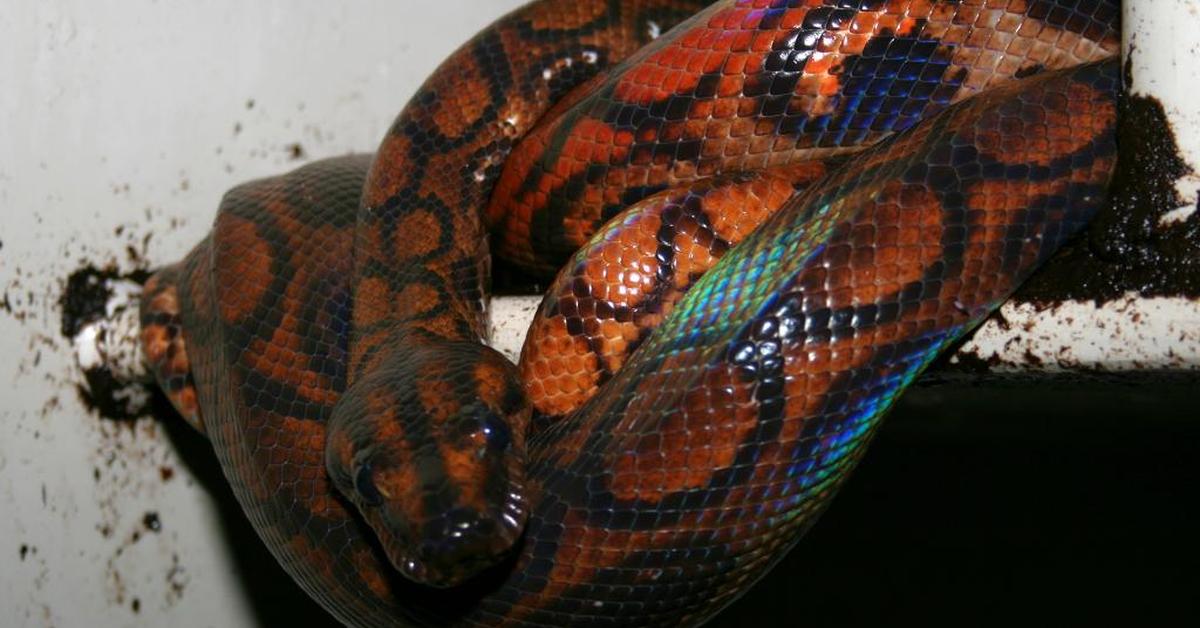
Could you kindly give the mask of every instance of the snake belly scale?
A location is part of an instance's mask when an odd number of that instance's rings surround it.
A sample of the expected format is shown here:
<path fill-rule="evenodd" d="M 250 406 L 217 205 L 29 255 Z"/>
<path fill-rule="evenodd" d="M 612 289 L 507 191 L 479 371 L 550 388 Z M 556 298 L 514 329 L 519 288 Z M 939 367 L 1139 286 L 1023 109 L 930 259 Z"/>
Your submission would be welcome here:
<path fill-rule="evenodd" d="M 285 570 L 332 614 L 348 625 L 690 625 L 702 623 L 754 583 L 810 526 L 851 471 L 891 403 L 942 349 L 978 324 L 1101 205 L 1116 158 L 1118 3 L 1110 0 L 791 0 L 536 0 L 482 31 L 439 67 L 401 113 L 375 155 L 325 160 L 229 191 L 208 237 L 183 260 L 150 278 L 142 300 L 143 343 L 162 386 L 185 419 L 208 435 L 244 511 Z M 519 369 L 483 345 L 490 251 L 543 276 L 568 261 L 538 314 Z"/>

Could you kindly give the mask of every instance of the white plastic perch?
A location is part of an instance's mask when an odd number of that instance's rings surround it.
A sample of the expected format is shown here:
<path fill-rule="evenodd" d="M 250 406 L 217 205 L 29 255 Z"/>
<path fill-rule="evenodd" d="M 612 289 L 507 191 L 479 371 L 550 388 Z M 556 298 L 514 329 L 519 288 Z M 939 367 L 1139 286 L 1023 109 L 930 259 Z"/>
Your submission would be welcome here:
<path fill-rule="evenodd" d="M 1023 374 L 1033 376 L 1058 373 L 1175 372 L 1200 372 L 1200 296 L 1148 297 L 1132 291 L 1118 298 L 1103 300 L 1067 300 L 1044 306 L 1012 300 L 987 322 L 949 360 L 950 369 L 970 364 L 969 373 Z M 1129 92 L 1154 98 L 1163 106 L 1182 159 L 1189 165 L 1200 164 L 1200 110 L 1194 106 L 1194 86 L 1200 83 L 1200 63 L 1195 62 L 1195 51 L 1200 49 L 1200 13 L 1195 3 L 1183 0 L 1128 0 L 1123 4 L 1124 50 L 1132 78 Z M 76 340 L 78 360 L 86 368 L 104 364 L 119 378 L 139 379 L 146 377 L 137 340 L 136 288 L 115 285 L 108 311 L 110 318 L 85 327 Z M 537 307 L 538 297 L 498 297 L 492 304 L 493 344 L 514 361 L 518 357 L 525 332 Z M 1190 172 L 1174 182 L 1183 205 L 1163 213 L 1160 228 L 1188 219 L 1196 210 L 1200 194 L 1200 174 Z"/>
<path fill-rule="evenodd" d="M 1181 155 L 1187 164 L 1194 167 L 1200 163 L 1200 109 L 1196 105 L 1196 85 L 1200 83 L 1200 61 L 1196 58 L 1200 47 L 1200 6 L 1189 0 L 1126 0 L 1123 4 L 1123 28 L 1124 52 L 1132 80 L 1128 88 L 1131 93 L 1154 97 L 1162 104 L 1176 138 Z M 1166 216 L 1165 220 L 1182 221 L 1196 211 L 1200 195 L 1200 172 L 1194 171 L 1176 181 L 1176 188 L 1184 204 Z"/>

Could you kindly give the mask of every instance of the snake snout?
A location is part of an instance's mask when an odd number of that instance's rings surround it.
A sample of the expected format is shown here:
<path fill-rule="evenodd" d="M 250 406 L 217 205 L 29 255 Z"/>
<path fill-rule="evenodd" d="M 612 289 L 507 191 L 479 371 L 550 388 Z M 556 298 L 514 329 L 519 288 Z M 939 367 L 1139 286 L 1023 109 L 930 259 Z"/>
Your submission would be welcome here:
<path fill-rule="evenodd" d="M 495 521 L 469 508 L 455 508 L 431 523 L 432 533 L 431 537 L 439 537 L 452 544 L 461 542 L 466 543 L 478 538 L 486 538 L 495 532 L 498 527 Z"/>
<path fill-rule="evenodd" d="M 375 533 L 391 565 L 411 581 L 437 587 L 455 586 L 506 559 L 521 535 L 528 513 L 525 494 L 525 433 L 530 411 L 516 369 L 495 351 L 475 342 L 438 342 L 427 346 L 408 337 L 392 359 L 365 373 L 344 393 L 334 410 L 326 436 L 326 465 L 331 479 Z"/>
<path fill-rule="evenodd" d="M 507 556 L 521 530 L 514 519 L 498 513 L 482 513 L 470 508 L 461 507 L 450 510 L 426 523 L 420 540 L 415 547 L 413 556 L 404 570 L 409 577 L 435 587 L 450 587 L 464 582 Z"/>

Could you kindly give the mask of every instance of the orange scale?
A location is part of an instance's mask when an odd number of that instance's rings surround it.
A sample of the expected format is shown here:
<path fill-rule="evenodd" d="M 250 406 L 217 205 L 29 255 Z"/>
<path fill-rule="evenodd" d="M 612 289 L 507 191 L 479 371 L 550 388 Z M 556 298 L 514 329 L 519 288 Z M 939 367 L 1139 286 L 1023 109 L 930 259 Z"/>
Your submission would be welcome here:
<path fill-rule="evenodd" d="M 724 66 L 727 55 L 720 51 L 708 49 L 695 56 L 693 63 L 689 64 L 688 70 L 695 73 L 712 74 L 719 72 Z"/>
<path fill-rule="evenodd" d="M 731 53 L 726 56 L 720 69 L 721 75 L 717 87 L 717 95 L 721 97 L 735 97 L 740 96 L 742 83 L 749 60 L 747 55 L 743 53 Z"/>
<path fill-rule="evenodd" d="M 720 28 L 730 29 L 740 35 L 744 35 L 749 36 L 750 32 L 758 28 L 758 21 L 762 17 L 755 11 L 737 11 L 730 14 L 730 19 L 723 25 Z"/>
<path fill-rule="evenodd" d="M 721 30 L 700 28 L 689 30 L 677 39 L 674 45 L 685 48 L 696 49 L 711 49 L 721 32 Z"/>
<path fill-rule="evenodd" d="M 751 39 L 750 46 L 750 50 L 757 53 L 765 53 L 769 52 L 773 49 L 777 35 L 775 32 L 755 32 Z"/>
<path fill-rule="evenodd" d="M 281 443 L 281 446 L 267 450 L 266 463 L 275 468 L 291 463 L 293 452 L 290 447 L 290 443 Z M 277 481 L 271 481 L 271 475 L 269 475 L 267 480 L 276 485 Z M 273 476 L 278 478 L 278 472 Z"/>
<path fill-rule="evenodd" d="M 744 17 L 745 8 L 732 7 L 727 9 L 717 12 L 710 16 L 702 30 L 709 31 L 727 32 L 730 31 L 729 25 L 739 23 Z"/>
<path fill-rule="evenodd" d="M 1061 41 L 1067 34 L 1060 30 L 1056 29 L 1044 29 L 1037 35 L 1036 40 L 1039 44 L 1044 44 L 1037 49 L 1043 58 L 1047 58 L 1056 51 L 1053 49 L 1058 47 Z M 1081 40 L 1073 54 L 1085 58 L 1087 45 L 1086 40 Z"/>

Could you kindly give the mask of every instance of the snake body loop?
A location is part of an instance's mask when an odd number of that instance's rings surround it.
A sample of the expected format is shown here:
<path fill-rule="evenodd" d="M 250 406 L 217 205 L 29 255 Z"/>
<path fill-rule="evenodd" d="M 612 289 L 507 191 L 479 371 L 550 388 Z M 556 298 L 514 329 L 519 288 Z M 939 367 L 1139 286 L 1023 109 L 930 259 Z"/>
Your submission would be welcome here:
<path fill-rule="evenodd" d="M 754 583 L 809 527 L 850 472 L 891 403 L 942 349 L 980 322 L 1099 207 L 1113 167 L 1118 31 L 1116 1 L 994 1 L 537 0 L 482 31 L 441 66 L 397 118 L 376 155 L 329 159 L 227 193 L 211 234 L 182 261 L 155 274 L 143 296 L 143 340 L 163 387 L 184 416 L 209 436 L 242 506 L 277 559 L 299 584 L 342 622 L 354 625 L 691 625 L 708 618 Z M 571 256 L 539 311 L 519 369 L 484 345 L 489 240 L 511 262 L 543 275 Z"/>

